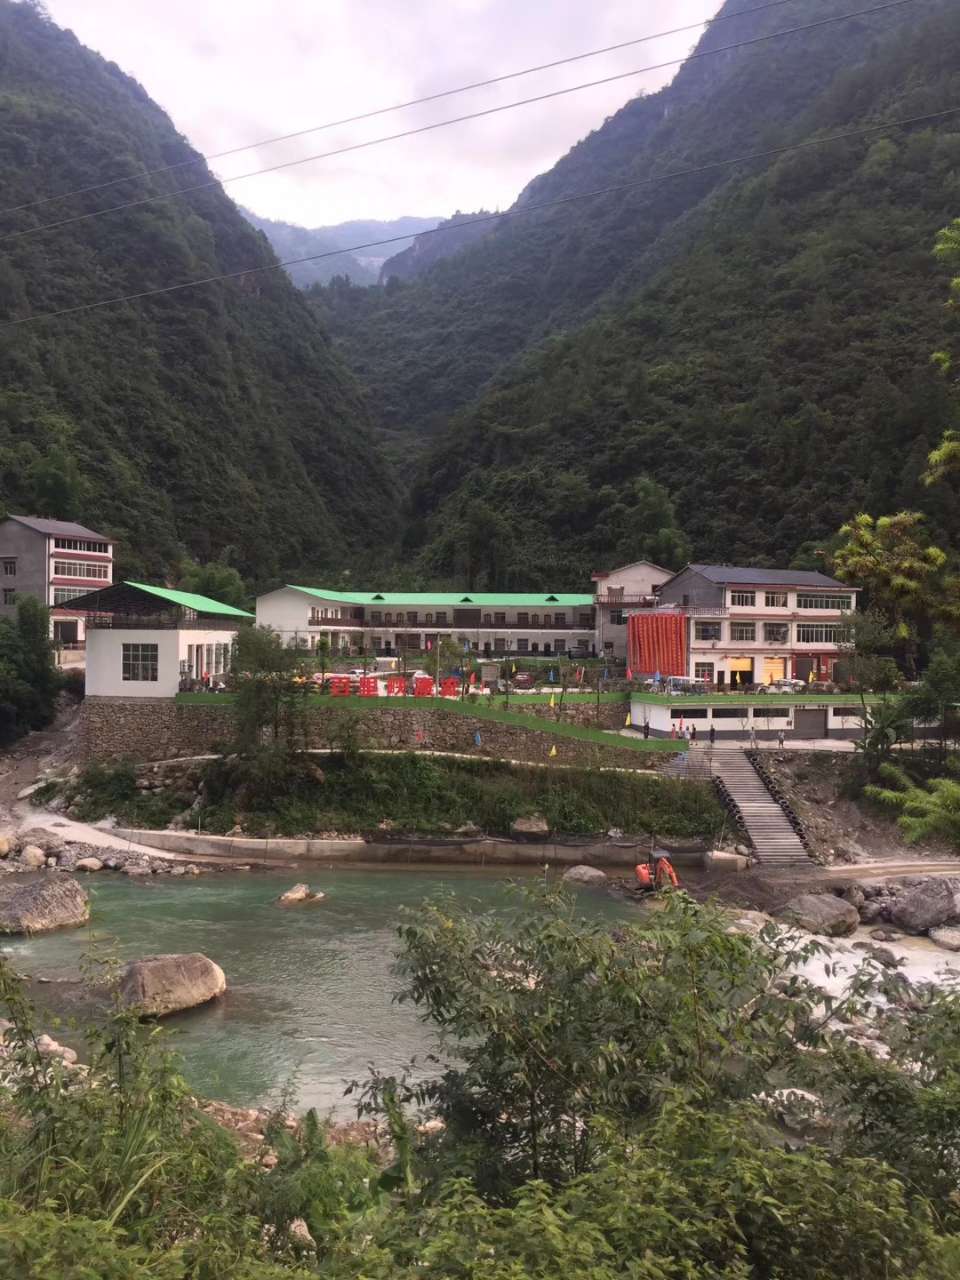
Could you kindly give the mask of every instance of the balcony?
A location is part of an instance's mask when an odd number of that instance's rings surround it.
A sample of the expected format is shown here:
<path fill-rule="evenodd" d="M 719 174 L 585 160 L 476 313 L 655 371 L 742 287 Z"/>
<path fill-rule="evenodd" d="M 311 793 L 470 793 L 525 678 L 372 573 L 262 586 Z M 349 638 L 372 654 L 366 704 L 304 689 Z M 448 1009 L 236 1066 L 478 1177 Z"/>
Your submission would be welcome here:
<path fill-rule="evenodd" d="M 384 632 L 413 632 L 470 634 L 480 631 L 502 633 L 537 631 L 559 632 L 570 631 L 592 633 L 595 629 L 595 623 L 555 622 L 551 621 L 527 622 L 510 621 L 504 622 L 445 623 L 439 624 L 422 619 L 416 622 L 396 621 L 373 622 L 365 619 L 329 619 L 309 620 L 305 630 L 327 629 L 332 630 L 360 629 Z"/>
<path fill-rule="evenodd" d="M 205 617 L 194 617 L 186 618 L 174 613 L 161 613 L 149 615 L 119 614 L 99 614 L 91 613 L 86 615 L 85 624 L 87 630 L 169 630 L 236 631 L 241 620 L 220 615 Z"/>

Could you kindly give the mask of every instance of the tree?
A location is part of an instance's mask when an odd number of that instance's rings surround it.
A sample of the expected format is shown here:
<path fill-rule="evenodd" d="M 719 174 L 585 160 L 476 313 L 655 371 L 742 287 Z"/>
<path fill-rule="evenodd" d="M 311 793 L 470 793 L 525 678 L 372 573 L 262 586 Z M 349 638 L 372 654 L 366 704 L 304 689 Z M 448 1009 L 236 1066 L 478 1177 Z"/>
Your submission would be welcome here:
<path fill-rule="evenodd" d="M 903 700 L 904 709 L 913 720 L 937 724 L 939 728 L 939 756 L 941 765 L 945 763 L 947 724 L 949 713 L 960 704 L 960 656 L 941 651 L 935 653 L 918 686 L 907 693 Z"/>
<path fill-rule="evenodd" d="M 948 429 L 944 433 L 939 444 L 929 454 L 927 468 L 922 476 L 926 485 L 933 485 L 960 474 L 960 430 Z M 948 307 L 954 315 L 960 313 L 960 219 L 956 219 L 939 232 L 935 243 L 934 254 L 940 262 L 957 272 L 950 283 Z M 939 350 L 931 357 L 934 364 L 944 377 L 948 377 L 955 381 L 955 365 L 954 356 L 946 350 Z"/>
<path fill-rule="evenodd" d="M 178 584 L 179 588 L 186 591 L 207 596 L 215 600 L 243 609 L 249 609 L 251 601 L 251 591 L 237 570 L 220 560 L 201 564 L 188 560 L 182 569 Z"/>
<path fill-rule="evenodd" d="M 864 794 L 899 813 L 898 823 L 908 841 L 912 843 L 938 838 L 946 840 L 960 849 L 960 779 L 941 777 L 932 779 L 924 786 L 917 785 L 905 770 L 888 763 L 881 768 L 879 776 L 884 785 L 875 784 L 867 787 Z"/>
<path fill-rule="evenodd" d="M 237 741 L 242 750 L 250 752 L 261 746 L 266 735 L 276 745 L 291 752 L 302 746 L 305 738 L 304 717 L 306 696 L 310 687 L 303 677 L 296 678 L 302 657 L 297 650 L 284 645 L 282 637 L 268 628 L 244 627 L 238 632 L 234 662 L 236 691 L 235 714 Z"/>
<path fill-rule="evenodd" d="M 27 730 L 42 728 L 53 718 L 60 679 L 49 634 L 49 611 L 35 598 L 25 596 L 18 602 L 16 620 L 0 620 L 0 739 L 10 741 Z"/>

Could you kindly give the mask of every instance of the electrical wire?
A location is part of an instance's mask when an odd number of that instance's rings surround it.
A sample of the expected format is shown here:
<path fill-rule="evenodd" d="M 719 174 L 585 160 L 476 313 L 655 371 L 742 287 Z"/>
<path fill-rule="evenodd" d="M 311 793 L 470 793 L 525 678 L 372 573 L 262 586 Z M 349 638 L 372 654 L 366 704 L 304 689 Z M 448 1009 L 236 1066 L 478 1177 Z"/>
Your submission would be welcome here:
<path fill-rule="evenodd" d="M 882 4 L 737 42 L 710 50 L 697 51 L 684 57 L 610 76 L 440 121 L 390 135 L 355 143 L 326 152 L 283 162 L 221 180 L 216 178 L 164 193 L 158 193 L 4 234 L 0 238 L 3 243 L 132 208 L 170 200 L 198 191 L 219 187 L 319 160 L 326 159 L 492 115 L 612 83 L 646 73 L 759 44 L 788 35 L 809 31 L 829 25 L 902 7 L 917 0 L 886 0 Z"/>
<path fill-rule="evenodd" d="M 418 236 L 437 235 L 450 230 L 511 219 L 579 201 L 622 192 L 753 161 L 770 158 L 835 142 L 869 136 L 882 132 L 945 119 L 960 114 L 960 106 L 945 110 L 883 123 L 857 130 L 850 130 L 820 138 L 744 154 L 724 160 L 713 161 L 670 173 L 573 194 L 512 209 L 506 212 L 479 216 L 421 232 Z M 11 320 L 0 324 L 0 330 L 162 295 L 215 283 L 393 244 L 411 239 L 408 233 L 338 249 L 214 275 Z"/>
<path fill-rule="evenodd" d="M 314 126 L 214 153 L 195 156 L 189 159 L 64 192 L 0 210 L 2 216 L 111 187 L 126 182 L 142 181 L 147 178 L 196 164 L 205 163 L 338 127 L 361 122 L 398 111 L 436 101 L 632 47 L 783 6 L 797 0 L 771 0 L 767 3 L 729 13 L 721 13 L 711 19 L 628 40 L 420 97 Z"/>

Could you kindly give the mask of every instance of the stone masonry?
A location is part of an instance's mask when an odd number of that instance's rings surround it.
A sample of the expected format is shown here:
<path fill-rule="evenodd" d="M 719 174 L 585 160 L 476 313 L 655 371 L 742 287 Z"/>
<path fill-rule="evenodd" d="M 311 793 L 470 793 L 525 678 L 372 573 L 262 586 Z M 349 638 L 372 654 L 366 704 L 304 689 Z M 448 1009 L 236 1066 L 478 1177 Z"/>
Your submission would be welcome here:
<path fill-rule="evenodd" d="M 307 746 L 314 749 L 355 747 L 371 749 L 432 750 L 537 763 L 614 766 L 635 769 L 655 769 L 670 759 L 666 753 L 647 754 L 581 740 L 430 707 L 419 707 L 413 702 L 357 708 L 338 707 L 332 698 L 329 705 L 308 708 L 306 715 Z M 179 703 L 172 699 L 128 699 L 109 697 L 87 697 L 81 716 L 81 748 L 85 759 L 124 759 L 146 761 L 204 754 L 228 748 L 234 731 L 232 703 Z M 555 744 L 557 756 L 548 756 Z"/>

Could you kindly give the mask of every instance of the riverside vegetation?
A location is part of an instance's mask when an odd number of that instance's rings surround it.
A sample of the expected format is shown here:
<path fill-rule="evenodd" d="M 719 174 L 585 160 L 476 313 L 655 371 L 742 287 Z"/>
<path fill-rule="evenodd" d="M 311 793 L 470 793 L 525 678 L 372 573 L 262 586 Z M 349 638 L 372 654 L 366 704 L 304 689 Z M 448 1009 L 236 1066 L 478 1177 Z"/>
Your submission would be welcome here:
<path fill-rule="evenodd" d="M 676 893 L 644 923 L 615 929 L 578 918 L 573 898 L 544 889 L 520 892 L 513 908 L 488 916 L 443 900 L 427 905 L 400 923 L 398 969 L 403 994 L 442 1037 L 433 1078 L 417 1083 L 375 1072 L 352 1087 L 362 1117 L 380 1126 L 380 1144 L 332 1144 L 311 1113 L 291 1132 L 277 1113 L 257 1150 L 245 1153 L 191 1099 L 162 1035 L 118 1009 L 90 1037 L 89 1070 L 77 1071 L 38 1053 L 32 1012 L 8 967 L 0 960 L 0 995 L 10 1014 L 0 1088 L 0 1272 L 24 1280 L 286 1280 L 556 1280 L 877 1280 L 952 1280 L 960 1266 L 960 1223 L 956 1175 L 960 1154 L 960 1005 L 953 991 L 915 989 L 868 960 L 841 997 L 825 996 L 791 970 L 818 947 L 768 926 L 758 938 L 729 928 L 729 919 Z M 850 1037 L 868 1016 L 877 1041 Z"/>

